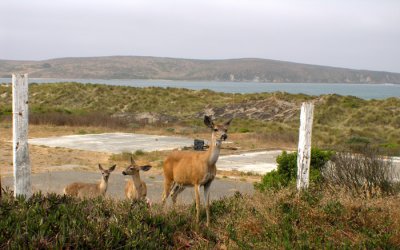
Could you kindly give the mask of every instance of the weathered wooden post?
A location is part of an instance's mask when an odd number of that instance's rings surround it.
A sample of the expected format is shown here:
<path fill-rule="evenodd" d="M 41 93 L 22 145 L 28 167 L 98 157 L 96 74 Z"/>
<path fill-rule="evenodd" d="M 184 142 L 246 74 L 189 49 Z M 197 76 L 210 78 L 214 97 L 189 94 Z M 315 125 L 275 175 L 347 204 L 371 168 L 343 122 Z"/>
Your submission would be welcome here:
<path fill-rule="evenodd" d="M 302 103 L 300 118 L 299 139 L 298 149 L 297 164 L 297 188 L 300 192 L 303 189 L 307 189 L 309 185 L 309 177 L 311 157 L 311 145 L 312 131 L 313 117 L 314 103 Z"/>
<path fill-rule="evenodd" d="M 31 170 L 29 157 L 28 140 L 28 74 L 21 75 L 17 74 L 18 75 L 12 74 L 12 90 L 13 102 L 12 106 L 13 110 L 13 157 L 14 179 L 14 196 L 24 196 L 28 198 L 32 195 L 31 184 Z"/>

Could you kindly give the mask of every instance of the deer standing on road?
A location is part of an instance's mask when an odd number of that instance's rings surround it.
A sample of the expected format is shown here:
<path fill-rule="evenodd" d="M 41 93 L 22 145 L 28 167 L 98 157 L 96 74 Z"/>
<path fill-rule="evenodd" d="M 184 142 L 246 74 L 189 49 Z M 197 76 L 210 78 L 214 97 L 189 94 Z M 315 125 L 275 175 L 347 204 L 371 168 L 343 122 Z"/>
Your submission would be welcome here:
<path fill-rule="evenodd" d="M 128 199 L 132 199 L 135 200 L 143 198 L 146 198 L 147 192 L 147 187 L 144 181 L 141 180 L 139 171 L 141 170 L 144 171 L 148 171 L 152 166 L 149 165 L 139 166 L 136 164 L 132 157 L 131 158 L 131 165 L 126 168 L 122 173 L 124 175 L 131 175 L 133 180 L 129 180 L 126 184 L 125 189 L 125 194 Z"/>
<path fill-rule="evenodd" d="M 216 165 L 220 152 L 222 141 L 227 140 L 227 131 L 232 119 L 220 125 L 215 125 L 211 118 L 208 116 L 204 116 L 204 124 L 212 130 L 211 142 L 208 150 L 204 152 L 180 151 L 174 151 L 167 157 L 163 164 L 164 178 L 164 190 L 162 200 L 164 204 L 171 191 L 171 197 L 174 205 L 176 203 L 177 197 L 187 186 L 194 186 L 196 206 L 196 223 L 199 224 L 200 208 L 200 186 L 204 186 L 204 196 L 206 208 L 207 222 L 208 227 L 210 222 L 209 201 L 209 188 L 216 174 Z"/>
<path fill-rule="evenodd" d="M 107 190 L 108 182 L 109 177 L 111 173 L 115 169 L 116 165 L 114 165 L 108 169 L 104 170 L 100 163 L 98 166 L 100 171 L 101 171 L 102 177 L 101 181 L 97 184 L 93 183 L 86 183 L 78 182 L 72 183 L 68 185 L 64 188 L 64 194 L 77 197 L 80 198 L 91 198 L 100 196 L 104 196 Z"/>

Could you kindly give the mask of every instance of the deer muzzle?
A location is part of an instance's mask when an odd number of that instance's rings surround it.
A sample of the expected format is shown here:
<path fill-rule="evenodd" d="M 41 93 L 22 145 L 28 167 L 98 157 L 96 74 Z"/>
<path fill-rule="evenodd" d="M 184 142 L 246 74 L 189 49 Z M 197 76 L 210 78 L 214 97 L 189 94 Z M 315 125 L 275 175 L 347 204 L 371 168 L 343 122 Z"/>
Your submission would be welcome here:
<path fill-rule="evenodd" d="M 229 137 L 225 134 L 224 134 L 222 135 L 221 135 L 220 139 L 224 141 Z"/>

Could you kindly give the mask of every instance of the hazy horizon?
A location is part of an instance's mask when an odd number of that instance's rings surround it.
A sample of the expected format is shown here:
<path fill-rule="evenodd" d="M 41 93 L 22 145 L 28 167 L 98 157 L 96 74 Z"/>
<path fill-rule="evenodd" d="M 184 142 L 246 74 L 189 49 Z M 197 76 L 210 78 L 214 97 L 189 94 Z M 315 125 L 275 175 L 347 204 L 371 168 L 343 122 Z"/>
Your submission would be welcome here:
<path fill-rule="evenodd" d="M 390 0 L 381 1 L 365 0 L 338 0 L 334 2 L 328 2 L 321 0 L 307 0 L 299 2 L 294 0 L 272 1 L 250 0 L 212 0 L 194 1 L 174 0 L 169 1 L 155 0 L 145 0 L 129 1 L 124 0 L 82 1 L 77 0 L 65 1 L 39 0 L 35 1 L 23 0 L 18 1 L 4 0 L 0 2 L 0 14 L 6 22 L 0 23 L 0 58 L 6 60 L 20 60 L 33 61 L 70 57 L 139 56 L 144 56 L 207 60 L 214 60 L 248 58 L 256 58 L 343 68 L 400 73 L 400 51 L 397 46 L 400 42 L 399 16 L 400 1 Z"/>

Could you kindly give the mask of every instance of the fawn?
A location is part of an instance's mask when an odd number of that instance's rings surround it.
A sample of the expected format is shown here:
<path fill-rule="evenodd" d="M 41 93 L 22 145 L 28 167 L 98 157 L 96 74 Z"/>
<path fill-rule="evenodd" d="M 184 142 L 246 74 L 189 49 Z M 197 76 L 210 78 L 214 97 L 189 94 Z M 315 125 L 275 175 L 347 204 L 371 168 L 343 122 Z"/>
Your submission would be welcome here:
<path fill-rule="evenodd" d="M 139 172 L 140 170 L 144 171 L 148 171 L 152 166 L 148 165 L 140 166 L 139 167 L 131 156 L 131 164 L 121 173 L 124 175 L 131 175 L 133 179 L 128 181 L 125 187 L 125 194 L 128 199 L 132 199 L 135 200 L 143 198 L 146 198 L 147 192 L 147 187 L 144 181 L 141 180 Z"/>
<path fill-rule="evenodd" d="M 100 196 L 104 196 L 107 190 L 109 176 L 110 176 L 111 172 L 115 170 L 116 165 L 111 166 L 108 170 L 104 170 L 100 163 L 98 166 L 100 171 L 101 171 L 102 177 L 101 181 L 97 184 L 93 183 L 89 183 L 75 182 L 68 185 L 64 188 L 64 194 L 77 197 L 80 198 L 91 198 Z"/>

